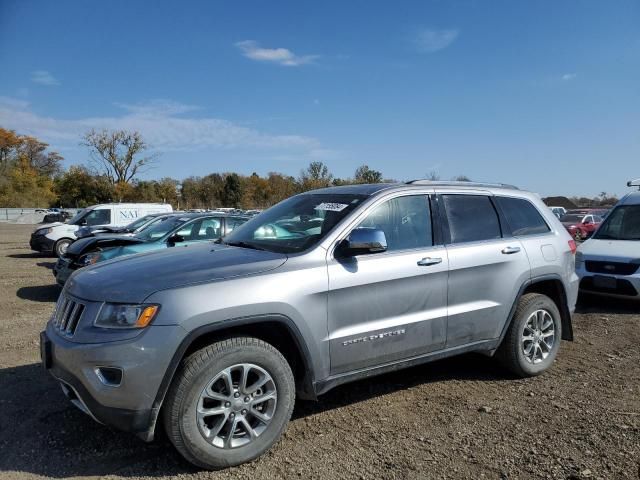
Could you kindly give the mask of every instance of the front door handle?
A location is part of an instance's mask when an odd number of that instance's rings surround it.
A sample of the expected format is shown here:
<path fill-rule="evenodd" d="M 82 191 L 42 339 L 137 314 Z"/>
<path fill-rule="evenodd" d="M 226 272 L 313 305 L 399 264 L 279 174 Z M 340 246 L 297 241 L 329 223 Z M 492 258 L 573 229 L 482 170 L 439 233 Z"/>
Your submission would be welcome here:
<path fill-rule="evenodd" d="M 505 247 L 501 252 L 504 254 L 512 254 L 520 252 L 520 247 L 516 247 L 508 246 L 509 247 Z"/>
<path fill-rule="evenodd" d="M 442 258 L 436 257 L 425 257 L 417 262 L 418 267 L 419 266 L 429 266 L 439 264 L 442 262 Z"/>

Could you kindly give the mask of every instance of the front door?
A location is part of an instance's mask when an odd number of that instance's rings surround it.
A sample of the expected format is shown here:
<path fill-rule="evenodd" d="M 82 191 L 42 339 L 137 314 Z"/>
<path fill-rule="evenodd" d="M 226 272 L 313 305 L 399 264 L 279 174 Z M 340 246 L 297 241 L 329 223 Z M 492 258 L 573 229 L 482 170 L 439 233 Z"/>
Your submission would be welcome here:
<path fill-rule="evenodd" d="M 388 245 L 387 252 L 361 255 L 346 259 L 328 258 L 329 287 L 328 308 L 331 361 L 331 374 L 338 374 L 405 359 L 443 348 L 446 340 L 447 302 L 447 276 L 448 262 L 446 249 L 441 245 L 434 245 L 429 195 L 402 195 L 371 206 L 365 218 L 354 228 L 379 228 L 385 233 Z"/>

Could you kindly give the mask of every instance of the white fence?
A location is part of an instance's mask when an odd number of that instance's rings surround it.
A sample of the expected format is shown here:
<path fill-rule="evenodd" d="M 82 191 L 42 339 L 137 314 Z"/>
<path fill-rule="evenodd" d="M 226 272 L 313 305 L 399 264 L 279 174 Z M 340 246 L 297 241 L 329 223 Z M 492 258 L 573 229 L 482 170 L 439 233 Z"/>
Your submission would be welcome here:
<path fill-rule="evenodd" d="M 27 220 L 33 219 L 35 221 L 26 221 L 23 223 L 39 223 L 44 217 L 44 213 L 36 213 L 36 208 L 0 208 L 0 222 L 17 222 L 22 219 Z M 75 209 L 63 209 L 68 212 L 73 216 L 79 210 Z"/>

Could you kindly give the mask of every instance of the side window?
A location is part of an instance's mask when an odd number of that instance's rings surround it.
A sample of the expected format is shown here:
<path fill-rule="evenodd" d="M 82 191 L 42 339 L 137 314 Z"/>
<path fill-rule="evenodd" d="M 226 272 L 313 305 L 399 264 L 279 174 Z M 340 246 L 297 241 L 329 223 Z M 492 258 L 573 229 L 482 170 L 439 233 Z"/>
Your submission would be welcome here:
<path fill-rule="evenodd" d="M 389 200 L 378 206 L 359 224 L 357 228 L 377 228 L 382 230 L 385 234 L 388 246 L 388 251 L 392 251 L 428 247 L 433 245 L 433 241 L 429 200 L 426 194 L 400 197 Z"/>
<path fill-rule="evenodd" d="M 198 234 L 198 239 L 206 240 L 212 240 L 217 239 L 222 236 L 220 219 L 216 218 L 206 218 L 201 222 Z"/>
<path fill-rule="evenodd" d="M 174 233 L 182 237 L 186 240 L 191 240 L 192 231 L 193 232 L 197 232 L 198 230 L 198 226 L 200 222 L 196 221 L 192 222 L 190 222 L 184 225 L 176 232 Z"/>
<path fill-rule="evenodd" d="M 488 196 L 480 195 L 443 195 L 444 204 L 448 221 L 451 238 L 451 243 L 458 243 L 488 240 L 501 238 L 501 232 L 497 213 Z"/>
<path fill-rule="evenodd" d="M 498 203 L 514 236 L 522 236 L 546 233 L 551 230 L 540 213 L 530 202 L 524 199 L 504 197 L 495 197 L 496 202 Z"/>
<path fill-rule="evenodd" d="M 111 220 L 111 209 L 98 209 L 90 212 L 85 218 L 87 226 L 104 225 L 109 224 Z"/>

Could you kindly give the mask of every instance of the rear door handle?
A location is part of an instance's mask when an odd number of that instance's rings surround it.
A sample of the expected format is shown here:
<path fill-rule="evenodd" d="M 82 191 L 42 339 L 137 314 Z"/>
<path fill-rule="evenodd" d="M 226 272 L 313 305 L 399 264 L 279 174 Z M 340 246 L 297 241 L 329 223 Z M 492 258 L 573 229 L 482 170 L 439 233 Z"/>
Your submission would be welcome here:
<path fill-rule="evenodd" d="M 418 267 L 419 266 L 429 266 L 439 264 L 442 262 L 442 258 L 434 257 L 425 257 L 417 262 Z"/>
<path fill-rule="evenodd" d="M 504 254 L 512 254 L 520 252 L 520 247 L 516 247 L 508 246 L 509 247 L 505 247 L 501 252 Z"/>

